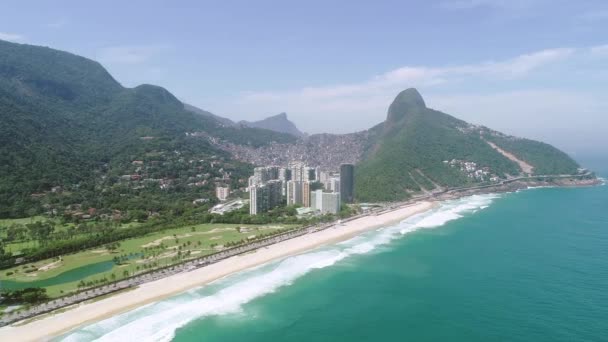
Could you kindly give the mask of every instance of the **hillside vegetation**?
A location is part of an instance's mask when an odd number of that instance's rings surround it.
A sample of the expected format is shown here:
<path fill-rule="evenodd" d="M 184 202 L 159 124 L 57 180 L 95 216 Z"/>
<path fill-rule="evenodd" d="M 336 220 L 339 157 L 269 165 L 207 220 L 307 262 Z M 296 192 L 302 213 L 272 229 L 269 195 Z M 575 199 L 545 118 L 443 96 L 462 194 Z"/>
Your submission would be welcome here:
<path fill-rule="evenodd" d="M 0 163 L 0 217 L 22 217 L 40 212 L 38 202 L 31 194 L 46 192 L 56 186 L 73 186 L 82 183 L 95 183 L 91 180 L 111 168 L 118 172 L 128 172 L 125 165 L 136 159 L 141 159 L 148 153 L 160 154 L 184 150 L 193 156 L 203 157 L 218 156 L 229 159 L 228 155 L 213 147 L 204 139 L 193 139 L 186 136 L 186 132 L 204 132 L 211 137 L 249 146 L 262 146 L 272 142 L 292 142 L 295 138 L 290 135 L 254 128 L 229 127 L 212 117 L 200 115 L 184 109 L 184 104 L 164 88 L 151 85 L 142 85 L 131 89 L 122 87 L 99 63 L 76 55 L 48 48 L 0 41 Z"/>
<path fill-rule="evenodd" d="M 520 159 L 526 160 L 529 164 L 533 166 L 535 175 L 548 175 L 575 174 L 580 166 L 579 164 L 565 153 L 554 147 L 545 143 L 521 138 L 517 138 L 493 132 L 492 134 L 486 134 L 485 137 L 501 148 L 512 153 Z"/>
<path fill-rule="evenodd" d="M 420 94 L 414 89 L 408 89 L 399 94 L 389 108 L 387 120 L 370 131 L 370 138 L 366 158 L 358 165 L 356 175 L 356 196 L 361 201 L 389 201 L 405 199 L 413 193 L 421 190 L 420 185 L 428 191 L 429 183 L 420 173 L 442 188 L 463 186 L 475 183 L 488 182 L 491 177 L 503 178 L 519 175 L 521 171 L 518 165 L 491 147 L 484 139 L 483 132 L 488 132 L 486 128 L 475 126 L 444 113 L 427 108 Z M 509 138 L 502 135 L 493 135 L 491 140 L 505 150 L 511 152 L 534 166 L 537 174 L 552 174 L 575 173 L 578 165 L 564 153 L 548 145 L 530 140 Z M 485 176 L 478 178 L 472 177 L 471 172 L 463 172 L 462 167 L 465 163 L 475 163 L 475 169 L 487 172 Z"/>

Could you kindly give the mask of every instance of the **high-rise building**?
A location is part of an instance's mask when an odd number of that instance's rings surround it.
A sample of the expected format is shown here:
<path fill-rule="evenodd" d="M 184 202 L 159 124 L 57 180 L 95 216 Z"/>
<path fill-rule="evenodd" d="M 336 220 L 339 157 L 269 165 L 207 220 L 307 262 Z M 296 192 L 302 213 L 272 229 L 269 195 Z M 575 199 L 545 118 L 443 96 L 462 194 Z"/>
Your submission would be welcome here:
<path fill-rule="evenodd" d="M 310 207 L 310 199 L 311 195 L 310 186 L 311 183 L 307 181 L 306 182 L 302 182 L 302 206 L 305 207 Z"/>
<path fill-rule="evenodd" d="M 249 187 L 249 192 L 250 202 L 249 200 L 250 208 L 250 215 L 256 215 L 260 212 L 262 212 L 258 210 L 261 209 L 258 205 L 258 199 L 260 194 L 258 194 L 261 190 L 259 186 L 255 185 Z"/>
<path fill-rule="evenodd" d="M 306 181 L 288 181 L 286 189 L 287 197 L 287 205 L 291 205 L 298 204 L 304 207 L 310 207 L 310 187 L 311 183 Z"/>
<path fill-rule="evenodd" d="M 286 192 L 287 196 L 287 205 L 301 204 L 303 203 L 302 188 L 302 183 L 303 182 L 299 181 L 292 180 L 287 182 Z"/>
<path fill-rule="evenodd" d="M 333 177 L 335 178 L 332 178 L 331 177 L 329 191 L 330 189 L 333 193 L 334 192 L 340 193 L 340 179 L 337 177 Z"/>
<path fill-rule="evenodd" d="M 279 179 L 279 168 L 275 166 L 271 166 L 267 167 L 258 167 L 254 168 L 253 183 L 257 185 L 263 184 L 271 180 Z"/>
<path fill-rule="evenodd" d="M 337 214 L 340 210 L 340 194 L 333 192 L 323 192 L 323 190 L 316 190 L 311 193 L 311 207 L 316 210 L 318 210 L 323 214 Z"/>
<path fill-rule="evenodd" d="M 266 168 L 269 170 L 267 171 L 268 173 L 269 180 L 275 180 L 279 179 L 279 174 L 280 168 L 277 166 L 271 166 Z"/>
<path fill-rule="evenodd" d="M 287 168 L 280 168 L 279 170 L 279 174 L 278 179 L 286 182 L 287 181 L 291 180 L 291 170 Z"/>
<path fill-rule="evenodd" d="M 272 209 L 283 204 L 283 196 L 282 194 L 283 182 L 279 180 L 271 180 L 273 181 L 269 181 L 266 185 L 268 187 L 269 195 L 269 201 L 270 205 L 269 209 Z"/>
<path fill-rule="evenodd" d="M 305 167 L 304 170 L 304 178 L 303 180 L 308 182 L 312 182 L 316 181 L 316 169 L 311 167 Z"/>
<path fill-rule="evenodd" d="M 317 168 L 307 167 L 304 163 L 300 162 L 290 162 L 288 167 L 291 172 L 291 180 L 298 181 L 303 181 L 312 182 L 318 179 L 317 174 L 318 172 Z"/>
<path fill-rule="evenodd" d="M 350 164 L 342 164 L 340 167 L 340 191 L 341 199 L 342 203 L 352 203 L 354 200 L 354 165 Z"/>
<path fill-rule="evenodd" d="M 291 180 L 296 181 L 301 181 L 307 180 L 304 178 L 308 178 L 308 176 L 305 171 L 305 167 L 304 163 L 300 162 L 290 162 L 289 164 L 289 168 L 291 171 Z"/>
<path fill-rule="evenodd" d="M 326 171 L 320 171 L 318 181 L 319 181 L 324 185 L 325 189 L 329 190 L 330 184 L 331 175 L 330 172 Z"/>
<path fill-rule="evenodd" d="M 217 186 L 216 189 L 216 197 L 221 201 L 225 201 L 228 197 L 230 194 L 230 188 L 227 186 Z"/>
<path fill-rule="evenodd" d="M 281 190 L 282 182 L 278 180 L 272 180 L 264 184 L 252 186 L 249 191 L 250 197 L 250 215 L 256 215 L 274 208 L 280 205 L 282 201 Z"/>
<path fill-rule="evenodd" d="M 266 169 L 263 167 L 257 167 L 255 168 L 254 169 L 254 174 L 251 178 L 250 185 L 257 185 L 261 184 L 266 181 L 267 181 Z"/>

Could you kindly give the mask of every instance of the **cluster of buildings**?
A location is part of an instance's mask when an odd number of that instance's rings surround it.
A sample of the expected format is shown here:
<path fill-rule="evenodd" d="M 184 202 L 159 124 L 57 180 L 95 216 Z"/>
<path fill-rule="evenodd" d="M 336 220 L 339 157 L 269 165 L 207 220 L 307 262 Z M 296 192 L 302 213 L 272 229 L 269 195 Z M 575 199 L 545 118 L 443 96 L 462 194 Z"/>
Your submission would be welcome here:
<path fill-rule="evenodd" d="M 444 161 L 443 163 L 448 165 L 452 167 L 458 168 L 470 178 L 479 181 L 485 181 L 498 182 L 499 178 L 496 176 L 491 174 L 489 167 L 478 167 L 477 163 L 473 162 L 453 159 L 450 161 Z"/>
<path fill-rule="evenodd" d="M 233 144 L 210 136 L 206 136 L 210 143 L 230 153 L 235 159 L 256 165 L 285 165 L 294 160 L 302 161 L 306 164 L 318 166 L 324 170 L 338 170 L 341 164 L 355 164 L 361 160 L 367 144 L 368 134 L 364 132 L 345 134 L 315 134 L 291 143 L 273 143 L 260 147 Z M 196 132 L 190 135 L 204 137 L 203 133 Z"/>
<path fill-rule="evenodd" d="M 340 211 L 341 203 L 352 203 L 354 191 L 354 166 L 350 164 L 342 164 L 339 174 L 321 171 L 318 167 L 314 168 L 307 166 L 302 162 L 290 162 L 287 167 L 270 166 L 266 167 L 258 167 L 254 169 L 254 175 L 249 178 L 248 187 L 250 202 L 250 214 L 255 215 L 265 212 L 284 204 L 289 205 L 299 205 L 306 208 L 310 208 L 322 214 L 335 214 Z"/>

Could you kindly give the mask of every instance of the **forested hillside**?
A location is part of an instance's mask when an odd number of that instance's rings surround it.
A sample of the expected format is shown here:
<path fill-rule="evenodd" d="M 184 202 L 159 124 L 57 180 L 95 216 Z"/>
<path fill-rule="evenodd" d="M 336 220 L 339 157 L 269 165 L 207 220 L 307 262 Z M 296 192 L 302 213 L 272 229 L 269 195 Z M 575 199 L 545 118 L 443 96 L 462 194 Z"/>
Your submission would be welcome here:
<path fill-rule="evenodd" d="M 546 143 L 504 135 L 493 131 L 490 131 L 483 135 L 487 140 L 491 141 L 501 148 L 510 152 L 517 156 L 517 157 L 526 161 L 534 167 L 534 174 L 541 175 L 575 174 L 580 166 L 579 164 L 564 152 Z"/>
<path fill-rule="evenodd" d="M 299 151 L 292 146 L 301 134 L 284 114 L 268 119 L 273 129 L 286 131 L 290 134 L 232 124 L 225 119 L 184 104 L 168 91 L 158 86 L 143 85 L 133 88 L 124 88 L 97 62 L 68 53 L 47 48 L 0 41 L 0 197 L 0 217 L 25 217 L 42 213 L 60 215 L 73 205 L 78 205 L 77 213 L 86 209 L 103 209 L 108 216 L 111 210 L 120 211 L 124 217 L 143 217 L 169 212 L 181 212 L 193 206 L 195 200 L 211 200 L 202 207 L 212 206 L 214 184 L 226 184 L 236 188 L 244 187 L 252 166 L 235 160 L 244 151 L 255 158 L 267 146 L 269 151 L 285 154 L 272 157 L 279 161 Z M 342 149 L 331 146 L 315 146 L 361 160 L 356 171 L 356 193 L 360 201 L 400 200 L 415 192 L 480 183 L 494 182 L 522 173 L 519 165 L 491 146 L 490 142 L 531 165 L 535 174 L 567 174 L 576 172 L 579 165 L 564 153 L 547 144 L 507 136 L 483 127 L 472 125 L 446 114 L 428 108 L 416 89 L 408 89 L 399 94 L 389 108 L 387 120 L 364 133 L 332 139 L 341 144 Z M 341 159 L 328 154 L 320 163 Z M 329 144 L 328 140 L 319 140 L 317 144 Z"/>
<path fill-rule="evenodd" d="M 184 109 L 184 105 L 164 88 L 150 85 L 142 85 L 131 89 L 122 87 L 99 63 L 69 53 L 42 47 L 0 41 L 0 163 L 0 217 L 22 217 L 41 211 L 39 195 L 57 186 L 74 187 L 83 182 L 88 183 L 114 167 L 116 172 L 132 172 L 126 168 L 134 160 L 144 158 L 146 153 L 162 153 L 185 150 L 193 157 L 214 156 L 229 159 L 227 155 L 214 148 L 204 139 L 194 139 L 186 136 L 186 132 L 202 132 L 211 137 L 245 145 L 262 146 L 272 141 L 283 142 L 293 141 L 294 137 L 266 130 L 251 128 L 228 127 L 212 117 L 203 116 Z"/>
<path fill-rule="evenodd" d="M 522 172 L 518 165 L 491 147 L 484 139 L 490 136 L 486 128 L 469 124 L 444 113 L 427 108 L 420 94 L 414 89 L 408 89 L 399 94 L 389 108 L 387 121 L 369 131 L 371 137 L 365 159 L 358 165 L 356 176 L 356 196 L 362 201 L 387 201 L 407 198 L 412 192 L 459 186 L 476 183 L 490 182 L 518 175 Z M 564 153 L 546 144 L 528 140 L 512 138 L 497 134 L 491 136 L 491 140 L 504 149 L 517 155 L 534 166 L 536 174 L 554 174 L 575 173 L 578 165 Z"/>

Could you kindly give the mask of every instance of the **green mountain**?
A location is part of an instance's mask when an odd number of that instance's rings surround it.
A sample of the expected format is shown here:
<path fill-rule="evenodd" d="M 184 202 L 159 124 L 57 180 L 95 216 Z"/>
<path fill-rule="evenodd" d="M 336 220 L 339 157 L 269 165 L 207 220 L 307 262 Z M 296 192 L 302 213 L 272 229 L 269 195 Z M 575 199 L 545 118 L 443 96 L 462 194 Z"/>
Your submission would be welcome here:
<path fill-rule="evenodd" d="M 281 113 L 258 121 L 252 122 L 244 121 L 238 122 L 242 125 L 249 127 L 259 128 L 271 130 L 277 132 L 284 133 L 292 135 L 296 137 L 303 137 L 307 135 L 300 131 L 293 122 L 288 119 L 286 113 Z"/>
<path fill-rule="evenodd" d="M 97 62 L 69 53 L 48 48 L 0 41 L 0 209 L 0 217 L 23 217 L 45 212 L 63 213 L 66 208 L 76 204 L 83 208 L 103 208 L 108 216 L 113 210 L 154 213 L 163 212 L 176 213 L 191 205 L 194 199 L 211 198 L 215 182 L 226 182 L 238 189 L 249 174 L 251 166 L 237 161 L 227 151 L 238 145 L 256 149 L 276 142 L 289 147 L 303 134 L 282 114 L 250 125 L 235 125 L 223 118 L 182 103 L 166 89 L 151 84 L 125 89 Z M 400 93 L 391 105 L 385 122 L 365 132 L 365 139 L 352 146 L 365 146 L 364 157 L 357 168 L 356 194 L 361 201 L 395 200 L 407 197 L 410 193 L 491 181 L 493 177 L 504 178 L 526 173 L 541 174 L 569 174 L 577 172 L 578 164 L 562 152 L 546 144 L 508 136 L 484 127 L 474 126 L 443 113 L 427 108 L 423 99 L 414 88 Z M 57 195 L 49 191 L 59 186 L 68 191 Z M 158 181 L 166 185 L 159 190 Z"/>
<path fill-rule="evenodd" d="M 184 108 L 187 110 L 206 117 L 212 118 L 227 126 L 234 126 L 237 124 L 231 120 L 230 119 L 219 116 L 207 111 L 186 103 L 184 103 Z"/>
<path fill-rule="evenodd" d="M 446 114 L 426 107 L 424 100 L 416 89 L 407 89 L 399 94 L 390 106 L 386 121 L 369 130 L 370 138 L 364 160 L 358 164 L 356 174 L 356 195 L 360 201 L 384 201 L 405 199 L 413 192 L 434 190 L 439 188 L 454 187 L 517 176 L 526 173 L 541 175 L 576 174 L 579 165 L 566 154 L 547 144 L 508 136 L 484 127 L 472 125 Z"/>
<path fill-rule="evenodd" d="M 55 186 L 66 186 L 88 181 L 113 168 L 118 172 L 121 166 L 152 152 L 158 154 L 179 150 L 188 151 L 194 155 L 219 155 L 229 159 L 228 155 L 209 144 L 208 139 L 221 139 L 235 144 L 262 146 L 271 142 L 292 142 L 295 138 L 289 135 L 261 129 L 225 126 L 219 119 L 194 113 L 168 91 L 158 86 L 144 85 L 133 88 L 124 88 L 97 62 L 69 53 L 48 48 L 0 41 L 0 167 L 0 217 L 25 216 L 26 208 L 34 206 L 33 193 L 45 192 Z M 194 139 L 186 135 L 191 131 L 208 138 Z"/>

